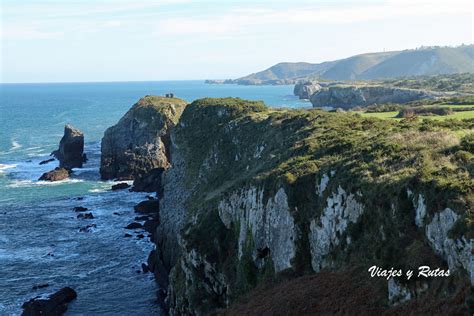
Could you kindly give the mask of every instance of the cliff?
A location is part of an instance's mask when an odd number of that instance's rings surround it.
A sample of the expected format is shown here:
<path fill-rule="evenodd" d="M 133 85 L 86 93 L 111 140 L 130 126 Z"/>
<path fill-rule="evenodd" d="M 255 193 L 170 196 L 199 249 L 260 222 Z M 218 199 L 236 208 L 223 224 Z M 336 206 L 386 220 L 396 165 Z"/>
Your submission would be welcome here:
<path fill-rule="evenodd" d="M 334 85 L 320 90 L 311 95 L 310 100 L 314 107 L 330 107 L 348 109 L 360 106 L 366 106 L 375 104 L 398 103 L 406 103 L 422 99 L 432 99 L 442 94 L 423 90 L 401 88 L 379 85 Z"/>
<path fill-rule="evenodd" d="M 350 302 L 364 301 L 369 310 L 392 311 L 397 308 L 427 306 L 426 313 L 438 313 L 438 306 L 429 302 L 442 302 L 442 310 L 448 313 L 468 313 L 469 286 L 473 283 L 469 240 L 472 236 L 473 182 L 472 121 L 461 121 L 451 124 L 440 122 L 391 121 L 364 118 L 348 113 L 330 113 L 317 110 L 279 110 L 267 108 L 263 103 L 229 98 L 197 100 L 186 106 L 177 124 L 171 129 L 168 155 L 171 166 L 163 173 L 160 206 L 160 222 L 156 234 L 157 250 L 150 255 L 169 272 L 169 278 L 161 283 L 168 287 L 167 301 L 171 314 L 211 314 L 223 309 L 250 311 L 239 305 L 245 296 L 250 307 L 259 293 L 281 293 L 278 289 L 290 288 L 295 313 L 306 304 L 308 294 L 320 297 L 322 302 L 345 283 L 350 290 L 346 293 L 344 305 L 329 304 L 324 313 L 351 312 Z M 367 268 L 374 265 L 386 268 L 414 269 L 423 264 L 453 271 L 450 277 L 391 281 L 370 278 Z M 262 302 L 277 306 L 282 299 L 280 295 L 261 298 Z M 366 289 L 379 288 L 373 300 L 364 299 Z M 304 275 L 314 275 L 317 283 L 312 283 Z M 155 273 L 163 279 L 164 272 L 155 267 Z M 317 284 L 327 284 L 323 290 Z"/>
<path fill-rule="evenodd" d="M 305 82 L 300 82 L 296 83 L 294 89 L 293 93 L 301 99 L 310 99 L 313 94 L 317 92 L 321 89 L 321 85 L 317 82 L 309 81 L 303 81 Z"/>
<path fill-rule="evenodd" d="M 112 179 L 116 178 L 131 179 L 142 177 L 152 170 L 158 168 L 165 168 L 169 167 L 167 147 L 169 143 L 169 130 L 178 120 L 187 102 L 176 98 L 169 98 L 154 96 L 146 96 L 138 101 L 120 120 L 116 125 L 109 128 L 105 131 L 101 146 L 101 161 L 100 174 L 103 179 Z"/>

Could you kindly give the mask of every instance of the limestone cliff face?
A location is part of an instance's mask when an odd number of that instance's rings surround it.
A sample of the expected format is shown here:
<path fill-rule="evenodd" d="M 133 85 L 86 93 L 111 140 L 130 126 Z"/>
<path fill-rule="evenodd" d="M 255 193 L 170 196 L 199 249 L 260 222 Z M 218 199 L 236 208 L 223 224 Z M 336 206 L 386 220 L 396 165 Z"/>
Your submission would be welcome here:
<path fill-rule="evenodd" d="M 461 224 L 468 216 L 468 203 L 472 188 L 462 185 L 473 180 L 460 167 L 451 173 L 434 173 L 444 178 L 438 182 L 421 177 L 413 165 L 426 163 L 426 157 L 407 147 L 407 141 L 393 147 L 384 134 L 388 127 L 403 135 L 409 133 L 406 126 L 374 120 L 365 120 L 349 114 L 314 111 L 270 110 L 261 103 L 229 98 L 197 100 L 187 106 L 169 134 L 168 155 L 170 166 L 163 172 L 160 205 L 160 224 L 156 233 L 157 250 L 153 254 L 169 273 L 167 301 L 171 314 L 187 314 L 206 315 L 227 307 L 259 284 L 314 273 L 360 266 L 365 270 L 371 266 L 411 268 L 424 264 L 453 270 L 453 281 L 440 281 L 435 288 L 461 288 L 469 280 L 468 273 L 472 272 L 472 264 L 467 259 L 470 249 L 467 242 L 468 232 Z M 432 290 L 431 280 L 419 286 L 395 281 L 387 282 L 386 304 L 405 304 L 415 297 L 422 300 L 426 292 L 446 297 L 448 292 Z M 438 184 L 453 181 L 460 178 L 459 190 Z M 437 140 L 433 140 L 425 150 L 430 152 Z M 370 281 L 366 274 L 359 278 Z M 386 170 L 380 165 L 390 165 Z"/>
<path fill-rule="evenodd" d="M 124 178 L 133 179 L 144 175 L 153 169 L 158 168 L 167 168 L 169 165 L 166 146 L 169 142 L 169 130 L 178 120 L 187 102 L 174 98 L 168 98 L 153 96 L 146 96 L 138 101 L 121 119 L 116 125 L 107 129 L 102 140 L 102 151 L 100 172 L 102 179 Z"/>
<path fill-rule="evenodd" d="M 310 99 L 311 102 L 314 107 L 330 107 L 348 109 L 358 106 L 366 106 L 374 104 L 393 103 L 405 103 L 416 100 L 436 97 L 436 93 L 419 90 L 381 86 L 330 86 L 330 87 L 322 89 L 312 95 Z"/>
<path fill-rule="evenodd" d="M 294 95 L 298 96 L 300 100 L 301 99 L 307 99 L 309 100 L 313 94 L 317 92 L 321 89 L 321 85 L 320 85 L 316 82 L 307 81 L 305 82 L 299 82 L 295 84 L 294 91 Z"/>

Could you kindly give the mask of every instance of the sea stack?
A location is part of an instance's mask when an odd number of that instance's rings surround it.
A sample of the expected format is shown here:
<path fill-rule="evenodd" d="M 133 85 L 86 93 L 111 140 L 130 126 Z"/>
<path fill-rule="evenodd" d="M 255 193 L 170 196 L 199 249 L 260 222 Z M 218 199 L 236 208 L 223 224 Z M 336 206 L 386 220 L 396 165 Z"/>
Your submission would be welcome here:
<path fill-rule="evenodd" d="M 136 103 L 120 120 L 116 125 L 107 129 L 102 140 L 101 149 L 101 161 L 100 172 L 102 179 L 140 179 L 156 168 L 169 168 L 169 155 L 167 147 L 170 142 L 170 130 L 177 122 L 187 103 L 183 100 L 176 98 L 169 98 L 157 96 L 145 96 Z M 147 182 L 154 182 L 153 180 L 147 178 Z M 161 177 L 161 171 L 156 173 Z"/>
<path fill-rule="evenodd" d="M 59 149 L 51 153 L 59 160 L 61 168 L 69 169 L 76 168 L 82 168 L 83 164 L 86 160 L 86 156 L 84 153 L 84 137 L 83 133 L 79 130 L 68 124 L 64 127 L 64 134 L 61 140 L 59 145 Z"/>

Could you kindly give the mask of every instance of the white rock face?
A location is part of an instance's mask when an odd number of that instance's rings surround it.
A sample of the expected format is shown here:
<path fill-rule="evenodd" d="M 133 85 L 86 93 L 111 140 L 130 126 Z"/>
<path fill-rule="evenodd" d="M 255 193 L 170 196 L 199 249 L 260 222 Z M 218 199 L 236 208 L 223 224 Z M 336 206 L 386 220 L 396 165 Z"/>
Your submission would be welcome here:
<path fill-rule="evenodd" d="M 327 187 L 328 184 L 330 179 L 328 175 L 324 173 L 321 179 L 319 184 L 317 184 L 316 190 L 319 196 L 322 196 Z"/>
<path fill-rule="evenodd" d="M 339 185 L 337 192 L 333 192 L 327 199 L 327 205 L 318 221 L 313 219 L 310 224 L 310 230 L 309 237 L 313 271 L 319 272 L 326 264 L 324 258 L 332 249 L 340 243 L 340 239 L 347 227 L 349 223 L 356 223 L 363 210 L 363 206 L 357 202 L 353 194 L 347 194 Z"/>
<path fill-rule="evenodd" d="M 417 202 L 415 205 L 415 200 L 413 203 L 416 210 L 415 222 L 418 227 L 422 227 L 424 224 L 424 219 L 426 215 L 426 205 L 424 199 L 424 197 L 420 194 L 419 193 Z"/>
<path fill-rule="evenodd" d="M 459 217 L 454 211 L 448 208 L 434 215 L 432 221 L 426 226 L 425 230 L 426 236 L 433 250 L 444 258 L 447 262 L 450 270 L 453 271 L 462 266 L 471 276 L 471 283 L 473 283 L 473 266 L 471 254 L 472 248 L 472 244 L 467 241 L 464 236 L 455 240 L 448 238 L 448 233 Z"/>
<path fill-rule="evenodd" d="M 232 223 L 240 225 L 239 236 L 239 258 L 242 258 L 245 243 L 250 232 L 253 243 L 252 254 L 257 266 L 262 265 L 263 261 L 257 259 L 258 249 L 269 248 L 269 253 L 274 263 L 275 271 L 278 272 L 291 267 L 291 260 L 295 255 L 296 249 L 295 245 L 296 231 L 294 220 L 290 213 L 286 194 L 283 188 L 279 189 L 274 197 L 269 198 L 266 205 L 263 200 L 264 191 L 255 187 L 251 187 L 233 193 L 229 198 L 220 202 L 218 208 L 220 218 L 226 227 L 230 228 Z"/>
<path fill-rule="evenodd" d="M 398 283 L 395 279 L 391 278 L 388 282 L 388 294 L 389 302 L 394 305 L 408 301 L 412 299 L 412 294 L 410 290 Z"/>

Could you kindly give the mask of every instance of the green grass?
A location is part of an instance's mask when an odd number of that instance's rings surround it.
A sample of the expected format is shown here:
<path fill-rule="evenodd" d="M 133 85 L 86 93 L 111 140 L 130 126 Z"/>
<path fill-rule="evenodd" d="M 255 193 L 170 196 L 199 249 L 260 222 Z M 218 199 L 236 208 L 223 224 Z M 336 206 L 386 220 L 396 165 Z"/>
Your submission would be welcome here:
<path fill-rule="evenodd" d="M 464 111 L 454 112 L 453 114 L 441 116 L 434 115 L 432 116 L 420 116 L 420 118 L 425 119 L 436 120 L 459 119 L 459 120 L 466 119 L 474 119 L 474 110 L 472 111 Z M 382 112 L 360 113 L 362 117 L 366 117 L 384 119 L 392 119 L 399 120 L 402 118 L 397 118 L 399 111 L 391 111 L 389 112 Z M 474 106 L 474 105 L 445 105 L 441 104 L 437 106 L 444 107 L 453 108 L 453 109 L 457 108 L 470 107 Z"/>

